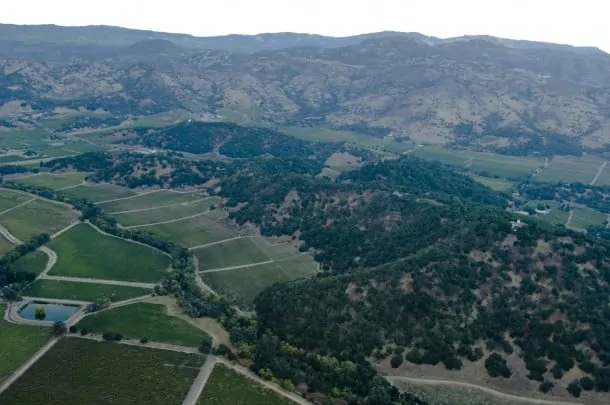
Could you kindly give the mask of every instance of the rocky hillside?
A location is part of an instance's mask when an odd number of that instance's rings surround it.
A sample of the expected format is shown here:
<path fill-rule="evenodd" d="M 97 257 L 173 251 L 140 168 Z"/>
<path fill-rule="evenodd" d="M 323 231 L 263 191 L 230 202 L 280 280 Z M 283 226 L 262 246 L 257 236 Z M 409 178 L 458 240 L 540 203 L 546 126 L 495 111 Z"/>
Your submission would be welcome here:
<path fill-rule="evenodd" d="M 0 105 L 16 99 L 34 110 L 48 112 L 57 107 L 105 109 L 117 116 L 144 115 L 179 108 L 222 115 L 230 109 L 251 120 L 303 126 L 322 125 L 383 136 L 409 137 L 413 139 L 517 154 L 546 147 L 557 148 L 559 152 L 601 147 L 608 142 L 610 119 L 610 56 L 596 49 L 477 37 L 442 40 L 415 34 L 384 33 L 349 39 L 302 40 L 302 35 L 276 34 L 260 38 L 261 46 L 247 48 L 254 37 L 240 37 L 240 41 L 217 38 L 215 43 L 191 37 L 139 32 L 99 46 L 93 34 L 73 43 L 66 40 L 66 34 L 48 37 L 57 42 L 49 44 L 24 39 L 24 30 L 41 28 L 1 26 L 0 32 L 6 32 L 0 48 Z M 260 51 L 253 53 L 232 53 L 241 47 Z M 96 27 L 103 31 L 112 28 Z"/>

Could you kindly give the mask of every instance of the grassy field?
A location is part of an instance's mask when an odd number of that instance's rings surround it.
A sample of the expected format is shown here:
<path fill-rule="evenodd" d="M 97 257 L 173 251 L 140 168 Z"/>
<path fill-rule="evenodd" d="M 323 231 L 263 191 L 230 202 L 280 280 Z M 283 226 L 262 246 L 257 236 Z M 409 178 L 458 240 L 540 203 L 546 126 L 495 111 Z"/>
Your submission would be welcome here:
<path fill-rule="evenodd" d="M 43 233 L 53 234 L 64 228 L 77 219 L 78 214 L 67 206 L 51 202 L 44 200 L 38 199 L 0 215 L 0 223 L 6 227 L 12 234 L 23 241 L 27 240 L 38 234 Z"/>
<path fill-rule="evenodd" d="M 257 295 L 264 289 L 276 282 L 282 282 L 291 280 L 302 277 L 313 276 L 316 270 L 312 267 L 309 267 L 295 259 L 287 259 L 289 260 L 238 269 L 224 271 L 205 273 L 201 273 L 202 278 L 211 288 L 232 298 L 247 305 L 252 304 Z M 308 259 L 302 259 L 304 263 Z M 309 262 L 314 262 L 311 258 Z"/>
<path fill-rule="evenodd" d="M 573 211 L 574 213 L 571 221 L 570 222 L 570 227 L 576 228 L 585 229 L 590 226 L 599 226 L 603 224 L 607 217 L 607 215 L 598 211 L 589 208 L 581 207 L 576 207 Z"/>
<path fill-rule="evenodd" d="M 247 264 L 264 262 L 270 260 L 268 256 L 262 252 L 250 238 L 241 238 L 195 250 L 194 252 L 199 261 L 199 269 L 202 270 L 235 266 Z"/>
<path fill-rule="evenodd" d="M 77 185 L 83 182 L 87 174 L 85 173 L 70 173 L 58 174 L 42 173 L 32 176 L 16 179 L 15 182 L 32 185 L 46 187 L 54 189 L 60 189 Z"/>
<path fill-rule="evenodd" d="M 507 156 L 495 154 L 469 151 L 462 151 L 452 150 L 434 146 L 425 146 L 410 153 L 414 156 L 429 160 L 434 160 L 439 161 L 445 164 L 461 167 L 477 172 L 486 172 L 491 176 L 498 176 L 502 178 L 523 178 L 527 176 L 536 168 L 541 166 L 544 160 L 540 158 Z"/>
<path fill-rule="evenodd" d="M 479 176 L 472 174 L 470 176 L 476 181 L 496 191 L 506 191 L 514 187 L 514 183 L 506 180 L 491 178 Z"/>
<path fill-rule="evenodd" d="M 112 213 L 133 210 L 159 207 L 179 203 L 189 202 L 202 198 L 198 193 L 179 193 L 163 190 L 156 192 L 147 194 L 132 198 L 100 204 L 106 211 Z"/>
<path fill-rule="evenodd" d="M 150 290 L 140 288 L 90 283 L 59 281 L 42 279 L 37 281 L 23 291 L 22 295 L 30 297 L 37 297 L 61 299 L 68 299 L 82 301 L 94 301 L 99 298 L 103 297 L 107 297 L 113 302 L 121 301 L 150 294 Z"/>
<path fill-rule="evenodd" d="M 295 405 L 295 402 L 286 398 L 275 392 L 266 388 L 255 381 L 236 372 L 221 364 L 217 364 L 212 372 L 203 392 L 198 400 L 197 405 Z"/>
<path fill-rule="evenodd" d="M 0 212 L 10 209 L 35 197 L 25 194 L 15 192 L 5 189 L 0 189 Z"/>
<path fill-rule="evenodd" d="M 149 210 L 114 215 L 118 222 L 125 226 L 136 226 L 172 220 L 187 217 L 205 212 L 213 205 L 218 206 L 222 200 L 216 197 L 212 197 L 206 199 L 163 208 L 156 208 Z"/>
<path fill-rule="evenodd" d="M 548 205 L 552 208 L 548 214 L 534 214 L 534 217 L 545 221 L 555 225 L 565 225 L 567 220 L 569 216 L 569 212 L 564 211 L 560 209 L 560 205 L 554 201 L 539 201 L 529 201 L 526 205 L 532 208 L 536 208 L 539 204 Z"/>
<path fill-rule="evenodd" d="M 110 404 L 155 405 L 180 404 L 185 397 L 198 372 L 203 360 L 202 356 L 192 355 L 168 351 L 72 338 L 64 338 L 37 362 L 14 384 L 0 396 L 0 405 L 32 404 L 59 405 L 106 405 Z"/>
<path fill-rule="evenodd" d="M 17 325 L 7 322 L 3 318 L 6 308 L 6 304 L 0 303 L 0 381 L 3 380 L 20 366 L 24 362 L 29 358 L 49 340 L 49 329 L 33 326 Z"/>
<path fill-rule="evenodd" d="M 551 162 L 551 164 L 540 172 L 534 179 L 536 182 L 549 182 L 553 183 L 560 182 L 578 182 L 588 184 L 594 179 L 603 161 L 595 157 L 581 157 L 583 158 L 568 156 L 556 156 Z"/>
<path fill-rule="evenodd" d="M 237 236 L 235 232 L 228 229 L 214 220 L 203 215 L 194 218 L 163 224 L 153 225 L 140 228 L 139 229 L 157 233 L 170 239 L 189 247 L 197 246 L 230 238 Z"/>
<path fill-rule="evenodd" d="M 118 198 L 128 197 L 136 194 L 135 192 L 127 188 L 122 187 L 110 184 L 96 184 L 94 185 L 82 185 L 64 191 L 65 193 L 78 198 L 83 198 L 95 202 L 108 200 Z"/>
<path fill-rule="evenodd" d="M 6 239 L 4 237 L 0 236 L 0 256 L 4 255 L 6 253 L 14 248 L 15 246 Z"/>
<path fill-rule="evenodd" d="M 436 405 L 527 405 L 532 402 L 514 400 L 501 398 L 473 388 L 433 385 L 416 384 L 405 382 L 400 382 L 396 384 L 399 389 L 414 393 L 420 396 L 423 400 Z"/>
<path fill-rule="evenodd" d="M 101 234 L 87 224 L 79 224 L 49 243 L 49 247 L 58 253 L 58 261 L 51 271 L 53 275 L 106 279 L 126 281 L 155 282 L 161 279 L 165 269 L 169 266 L 169 258 L 153 249 L 144 246 Z"/>
<path fill-rule="evenodd" d="M 168 315 L 165 305 L 146 303 L 133 304 L 105 311 L 86 317 L 77 325 L 79 329 L 86 328 L 89 332 L 100 333 L 107 331 L 116 331 L 129 338 L 136 339 L 146 336 L 152 341 L 185 346 L 198 347 L 205 337 L 206 333 L 187 322 L 179 318 Z"/>
<path fill-rule="evenodd" d="M 17 272 L 27 272 L 39 274 L 44 270 L 48 262 L 49 258 L 45 253 L 39 250 L 36 250 L 25 255 L 20 258 L 15 262 L 11 265 L 11 269 Z"/>
<path fill-rule="evenodd" d="M 289 258 L 299 254 L 298 246 L 292 243 L 274 244 L 268 243 L 264 238 L 253 237 L 249 239 L 263 252 L 272 259 L 276 260 L 280 260 Z"/>

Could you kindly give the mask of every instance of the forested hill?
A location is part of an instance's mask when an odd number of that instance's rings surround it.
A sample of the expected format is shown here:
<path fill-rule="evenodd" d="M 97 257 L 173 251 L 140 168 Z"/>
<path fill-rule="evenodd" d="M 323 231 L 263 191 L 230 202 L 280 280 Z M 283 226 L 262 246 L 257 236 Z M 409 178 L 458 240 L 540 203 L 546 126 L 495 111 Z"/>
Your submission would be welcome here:
<path fill-rule="evenodd" d="M 324 161 L 334 152 L 339 150 L 344 143 L 317 143 L 300 140 L 269 128 L 250 127 L 221 122 L 184 122 L 165 128 L 140 128 L 128 131 L 138 135 L 134 138 L 130 138 L 128 142 L 153 147 L 196 154 L 202 154 L 214 152 L 233 158 L 250 158 L 267 154 L 277 157 L 286 158 L 313 158 Z"/>

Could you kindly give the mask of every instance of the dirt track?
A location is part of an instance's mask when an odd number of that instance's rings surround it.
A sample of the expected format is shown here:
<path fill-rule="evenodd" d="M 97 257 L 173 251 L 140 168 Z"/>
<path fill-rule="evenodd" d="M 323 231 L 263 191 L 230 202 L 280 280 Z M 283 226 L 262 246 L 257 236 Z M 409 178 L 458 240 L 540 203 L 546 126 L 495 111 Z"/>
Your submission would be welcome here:
<path fill-rule="evenodd" d="M 423 385 L 448 386 L 454 386 L 475 389 L 497 397 L 513 401 L 521 402 L 525 404 L 548 405 L 583 405 L 582 403 L 574 402 L 569 402 L 522 397 L 505 393 L 486 387 L 468 383 L 445 380 L 423 379 L 398 376 L 386 376 L 386 378 L 390 383 L 394 383 L 396 381 L 401 381 Z"/>

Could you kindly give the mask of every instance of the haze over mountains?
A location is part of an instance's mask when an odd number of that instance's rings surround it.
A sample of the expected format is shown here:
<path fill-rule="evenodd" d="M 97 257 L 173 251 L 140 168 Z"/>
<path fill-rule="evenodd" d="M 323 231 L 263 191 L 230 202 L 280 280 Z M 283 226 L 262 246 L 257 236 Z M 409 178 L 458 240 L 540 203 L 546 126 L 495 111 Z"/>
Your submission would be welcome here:
<path fill-rule="evenodd" d="M 322 125 L 427 141 L 516 154 L 526 145 L 531 149 L 552 145 L 569 145 L 567 149 L 602 148 L 608 140 L 607 129 L 610 123 L 610 56 L 599 49 L 475 36 L 450 39 L 434 38 L 415 33 L 383 32 L 343 38 L 291 33 L 250 36 L 237 35 L 205 38 L 102 26 L 74 28 L 51 26 L 0 25 L 0 61 L 2 68 L 0 102 L 27 99 L 35 110 L 49 111 L 57 107 L 103 108 L 115 115 L 144 115 L 179 108 L 216 114 L 227 109 L 238 112 L 251 120 L 294 125 Z"/>

